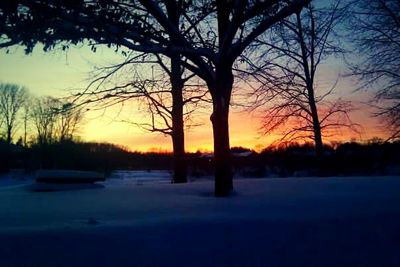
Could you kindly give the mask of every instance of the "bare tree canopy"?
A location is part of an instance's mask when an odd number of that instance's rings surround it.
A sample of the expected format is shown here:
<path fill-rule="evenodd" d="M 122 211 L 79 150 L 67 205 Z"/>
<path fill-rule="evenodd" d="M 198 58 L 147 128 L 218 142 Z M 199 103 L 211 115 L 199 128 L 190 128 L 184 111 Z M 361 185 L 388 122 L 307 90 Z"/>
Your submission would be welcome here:
<path fill-rule="evenodd" d="M 0 84 L 0 120 L 4 126 L 4 132 L 8 145 L 10 145 L 12 141 L 14 135 L 19 122 L 18 114 L 22 107 L 23 107 L 26 100 L 27 93 L 27 89 L 25 87 L 14 84 L 9 84 Z"/>
<path fill-rule="evenodd" d="M 60 142 L 72 140 L 74 136 L 77 132 L 82 121 L 83 117 L 83 110 L 80 108 L 75 108 L 73 104 L 68 102 L 64 103 L 60 102 L 57 109 L 54 111 L 58 114 L 59 120 L 57 132 L 57 137 Z"/>
<path fill-rule="evenodd" d="M 163 56 L 132 52 L 125 61 L 114 65 L 108 65 L 104 67 L 97 67 L 92 73 L 91 82 L 85 90 L 81 91 L 74 96 L 74 102 L 92 109 L 105 109 L 111 106 L 126 106 L 126 104 L 134 103 L 139 107 L 138 111 L 143 112 L 143 116 L 148 119 L 144 123 L 142 119 L 138 122 L 130 118 L 126 118 L 121 121 L 132 124 L 150 132 L 161 133 L 171 137 L 174 157 L 174 166 L 173 183 L 183 183 L 187 181 L 184 130 L 196 126 L 193 120 L 193 113 L 199 111 L 199 107 L 207 94 L 206 86 L 202 83 L 198 85 L 199 79 L 183 68 L 179 57 L 171 59 Z"/>
<path fill-rule="evenodd" d="M 55 98 L 48 97 L 44 98 L 39 98 L 35 100 L 32 106 L 31 111 L 32 120 L 37 132 L 37 140 L 40 145 L 43 145 L 51 143 L 55 141 L 56 116 L 56 111 L 55 113 L 56 106 L 58 101 Z"/>
<path fill-rule="evenodd" d="M 37 142 L 41 145 L 50 144 L 54 142 L 60 142 L 72 140 L 74 135 L 77 131 L 83 119 L 83 112 L 80 108 L 75 108 L 73 104 L 69 103 L 65 103 L 53 97 L 44 97 L 42 98 L 38 98 L 34 100 L 30 109 L 30 112 L 32 120 L 37 132 Z"/>
<path fill-rule="evenodd" d="M 387 124 L 392 131 L 391 139 L 396 139 L 400 138 L 400 2 L 397 0 L 356 0 L 353 4 L 354 9 L 353 14 L 349 21 L 350 38 L 354 43 L 358 59 L 356 64 L 351 64 L 353 74 L 359 77 L 362 81 L 361 87 L 372 87 L 377 89 L 376 99 L 384 103 L 378 114 L 386 119 Z"/>
<path fill-rule="evenodd" d="M 339 0 L 329 5 L 316 7 L 310 4 L 294 16 L 286 19 L 276 25 L 272 31 L 259 37 L 255 45 L 256 60 L 244 59 L 249 66 L 250 74 L 260 86 L 255 87 L 256 102 L 254 106 L 263 108 L 265 113 L 262 128 L 263 133 L 267 134 L 283 128 L 281 141 L 311 140 L 315 143 L 316 153 L 320 157 L 323 153 L 323 136 L 330 136 L 336 133 L 339 128 L 346 127 L 353 129 L 357 126 L 350 121 L 348 113 L 352 108 L 350 102 L 339 99 L 331 99 L 336 83 L 330 88 L 319 88 L 316 82 L 319 66 L 331 56 L 340 55 L 343 51 L 337 29 L 346 14 L 347 7 Z"/>
<path fill-rule="evenodd" d="M 164 57 L 141 54 L 130 56 L 123 62 L 117 64 L 98 67 L 91 73 L 91 81 L 85 90 L 79 92 L 73 95 L 71 100 L 78 105 L 87 107 L 96 110 L 101 110 L 112 106 L 135 102 L 144 115 L 150 117 L 149 122 L 137 122 L 127 119 L 122 121 L 133 124 L 145 130 L 171 136 L 173 135 L 173 117 L 174 101 L 175 87 L 171 83 L 171 72 L 169 66 L 170 60 Z M 179 74 L 181 85 L 181 92 L 177 92 L 181 99 L 178 105 L 182 105 L 183 110 L 182 113 L 185 128 L 191 128 L 199 124 L 194 121 L 192 114 L 195 113 L 202 102 L 210 102 L 209 97 L 207 94 L 206 85 L 191 73 L 181 68 Z"/>

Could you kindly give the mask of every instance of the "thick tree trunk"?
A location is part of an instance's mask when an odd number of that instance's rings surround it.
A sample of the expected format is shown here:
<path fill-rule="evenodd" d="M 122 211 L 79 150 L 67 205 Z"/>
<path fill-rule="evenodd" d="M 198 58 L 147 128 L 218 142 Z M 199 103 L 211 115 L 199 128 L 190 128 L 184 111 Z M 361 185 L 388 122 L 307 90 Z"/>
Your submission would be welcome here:
<path fill-rule="evenodd" d="M 215 176 L 215 196 L 221 197 L 229 195 L 233 189 L 233 180 L 232 167 L 229 136 L 229 105 L 233 82 L 233 78 L 230 67 L 225 71 L 217 71 L 216 80 L 213 89 L 212 87 L 213 95 L 213 113 L 210 118 L 213 126 L 214 152 Z"/>
<path fill-rule="evenodd" d="M 187 167 L 185 153 L 184 131 L 183 108 L 184 104 L 183 99 L 183 92 L 184 82 L 182 78 L 182 72 L 181 55 L 178 53 L 173 53 L 171 57 L 171 65 L 170 76 L 172 95 L 173 106 L 172 107 L 172 137 L 174 161 L 174 166 L 173 183 L 187 183 Z M 181 7 L 176 1 L 167 2 L 168 17 L 174 26 L 179 28 L 179 20 L 181 13 Z M 172 36 L 172 42 L 176 41 Z"/>
<path fill-rule="evenodd" d="M 312 85 L 308 85 L 307 89 L 308 89 L 308 99 L 312 117 L 313 127 L 314 139 L 316 156 L 320 159 L 323 155 L 323 144 L 322 139 L 321 128 L 319 119 L 318 112 L 314 96 L 314 91 Z"/>
<path fill-rule="evenodd" d="M 319 158 L 323 156 L 323 145 L 321 132 L 320 125 L 318 119 L 314 119 L 313 117 L 314 136 L 315 147 L 316 155 Z"/>
<path fill-rule="evenodd" d="M 6 136 L 7 140 L 7 145 L 10 146 L 11 144 L 12 139 L 11 136 L 12 130 L 9 126 L 7 129 L 7 138 Z"/>
<path fill-rule="evenodd" d="M 183 109 L 183 90 L 184 84 L 181 77 L 181 67 L 179 54 L 175 56 L 171 58 L 171 74 L 172 97 L 173 101 L 172 112 L 172 138 L 173 146 L 174 162 L 174 166 L 173 183 L 187 183 L 187 168 L 185 154 L 184 132 Z"/>

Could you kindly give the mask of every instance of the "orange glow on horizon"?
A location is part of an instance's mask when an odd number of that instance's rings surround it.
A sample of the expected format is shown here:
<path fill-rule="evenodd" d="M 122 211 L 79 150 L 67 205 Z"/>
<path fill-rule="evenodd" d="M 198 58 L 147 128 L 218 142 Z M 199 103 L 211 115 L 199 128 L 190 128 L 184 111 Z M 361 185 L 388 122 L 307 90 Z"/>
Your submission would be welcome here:
<path fill-rule="evenodd" d="M 101 117 L 87 122 L 81 133 L 83 140 L 114 143 L 127 148 L 132 151 L 147 152 L 172 152 L 172 144 L 171 137 L 163 135 L 159 133 L 151 133 L 133 126 L 113 121 L 106 117 Z M 279 134 L 271 134 L 267 136 L 262 136 L 259 131 L 260 119 L 260 114 L 256 115 L 243 112 L 236 112 L 234 111 L 230 113 L 230 141 L 231 147 L 236 147 L 240 146 L 259 151 L 271 145 L 280 138 Z M 353 141 L 353 140 L 361 142 L 377 137 L 384 138 L 384 133 L 378 123 L 370 118 L 363 112 L 359 112 L 356 117 L 359 121 L 364 122 L 364 130 L 360 134 L 345 129 L 339 130 L 333 137 L 326 137 L 322 140 L 327 144 Z M 201 119 L 204 125 L 185 131 L 185 144 L 187 152 L 213 152 L 213 147 L 212 126 L 207 114 L 203 114 Z M 365 126 L 369 126 L 366 132 Z M 312 140 L 306 140 L 308 143 Z"/>
<path fill-rule="evenodd" d="M 14 53 L 6 54 L 4 50 L 0 50 L 0 82 L 9 82 L 27 86 L 32 95 L 40 95 L 63 96 L 71 92 L 67 90 L 83 88 L 88 84 L 88 73 L 97 65 L 102 65 L 122 59 L 108 49 L 101 49 L 96 53 L 90 52 L 89 48 L 71 48 L 68 53 L 59 53 L 55 52 L 45 53 L 38 49 L 31 55 L 25 56 L 22 49 L 17 49 Z M 103 114 L 93 113 L 87 114 L 84 124 L 79 133 L 82 140 L 87 141 L 115 143 L 134 151 L 172 151 L 171 137 L 156 133 L 150 133 L 130 124 L 118 122 L 122 120 L 129 120 L 136 123 L 140 123 L 147 119 L 143 112 L 139 112 L 137 105 L 128 106 L 122 114 L 117 108 L 109 110 Z M 257 150 L 267 147 L 280 137 L 276 134 L 262 137 L 259 132 L 261 113 L 255 114 L 231 110 L 230 117 L 230 143 L 232 147 L 239 146 Z M 369 117 L 370 112 L 364 105 L 362 109 L 352 114 L 353 121 L 364 126 L 361 135 L 345 131 L 339 132 L 336 136 L 323 140 L 327 143 L 333 141 L 346 142 L 352 139 L 363 141 L 376 137 L 384 138 L 386 129 L 380 126 L 378 119 Z M 186 151 L 190 152 L 203 151 L 213 151 L 213 142 L 212 127 L 209 118 L 211 110 L 195 116 L 203 124 L 185 132 Z M 355 102 L 366 98 L 358 93 L 354 96 L 354 85 L 346 80 L 337 86 L 344 89 L 339 94 L 347 99 L 352 98 Z M 320 75 L 318 84 L 331 84 L 330 80 L 336 80 L 336 75 L 331 66 L 325 66 Z"/>

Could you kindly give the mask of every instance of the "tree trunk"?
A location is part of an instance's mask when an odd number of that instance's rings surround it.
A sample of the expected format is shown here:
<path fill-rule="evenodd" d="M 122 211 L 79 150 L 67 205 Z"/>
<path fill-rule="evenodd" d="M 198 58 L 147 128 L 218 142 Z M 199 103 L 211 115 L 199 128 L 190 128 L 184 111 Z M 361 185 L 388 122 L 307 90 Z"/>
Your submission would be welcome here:
<path fill-rule="evenodd" d="M 321 130 L 318 113 L 314 96 L 314 91 L 311 85 L 308 86 L 308 91 L 309 103 L 312 117 L 315 147 L 316 156 L 320 159 L 323 155 L 323 146 Z"/>
<path fill-rule="evenodd" d="M 173 102 L 172 111 L 172 141 L 173 145 L 174 165 L 173 183 L 187 183 L 187 168 L 185 154 L 184 132 L 183 109 L 183 89 L 184 85 L 183 81 L 181 77 L 181 72 L 180 55 L 175 56 L 171 57 L 171 75 L 170 73 L 172 92 L 172 98 Z"/>
<path fill-rule="evenodd" d="M 11 135 L 12 131 L 11 127 L 8 127 L 7 130 L 7 137 L 6 143 L 7 141 L 7 147 L 5 163 L 7 173 L 9 170 L 10 172 L 11 158 L 11 144 L 12 140 Z"/>
<path fill-rule="evenodd" d="M 213 128 L 214 152 L 215 176 L 215 196 L 220 197 L 229 195 L 233 189 L 233 180 L 232 167 L 229 136 L 229 107 L 233 81 L 233 77 L 230 67 L 220 72 L 217 68 L 216 74 L 215 87 L 211 90 L 213 93 L 213 113 L 210 118 L 212 122 Z"/>
<path fill-rule="evenodd" d="M 302 64 L 306 81 L 306 87 L 308 95 L 308 102 L 310 107 L 312 119 L 313 127 L 315 148 L 316 156 L 320 159 L 323 155 L 323 147 L 321 129 L 315 98 L 314 91 L 314 76 L 315 72 L 310 69 L 309 65 L 313 68 L 317 66 L 314 62 L 313 58 L 315 55 L 313 52 L 310 56 L 306 48 L 305 39 L 303 33 L 303 29 L 302 25 L 300 12 L 297 12 L 296 15 L 298 31 L 298 35 L 301 49 Z M 315 30 L 314 26 L 311 34 L 315 34 Z M 309 63 L 308 58 L 310 57 L 311 62 Z"/>
<path fill-rule="evenodd" d="M 11 144 L 12 139 L 11 137 L 12 129 L 13 128 L 9 127 L 7 129 L 7 145 L 10 146 Z"/>
<path fill-rule="evenodd" d="M 172 137 L 174 161 L 174 166 L 173 183 L 187 183 L 187 169 L 185 153 L 184 132 L 183 109 L 184 104 L 183 101 L 183 92 L 184 82 L 182 78 L 182 72 L 181 55 L 178 53 L 173 53 L 171 57 L 171 66 L 170 77 L 173 103 L 172 108 Z M 167 9 L 169 20 L 179 29 L 179 20 L 181 13 L 181 6 L 174 1 L 167 2 Z M 172 43 L 176 40 L 172 37 Z"/>
<path fill-rule="evenodd" d="M 321 131 L 320 125 L 317 117 L 316 119 L 313 118 L 314 137 L 315 145 L 316 156 L 320 159 L 323 155 L 323 145 Z"/>
<path fill-rule="evenodd" d="M 24 121 L 24 148 L 27 148 L 27 119 L 25 114 Z"/>

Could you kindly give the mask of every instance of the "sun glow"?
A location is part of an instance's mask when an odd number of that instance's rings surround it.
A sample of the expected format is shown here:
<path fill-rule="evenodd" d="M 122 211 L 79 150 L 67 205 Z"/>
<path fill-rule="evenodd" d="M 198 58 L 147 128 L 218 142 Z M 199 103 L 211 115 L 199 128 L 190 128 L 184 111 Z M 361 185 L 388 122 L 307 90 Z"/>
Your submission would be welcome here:
<path fill-rule="evenodd" d="M 37 48 L 32 55 L 25 55 L 22 49 L 15 49 L 8 53 L 0 50 L 0 81 L 14 83 L 26 86 L 34 96 L 47 95 L 59 97 L 84 89 L 90 80 L 90 71 L 96 66 L 109 64 L 113 62 L 120 62 L 122 58 L 106 48 L 98 50 L 95 54 L 86 47 L 72 48 L 67 53 L 58 51 L 46 53 Z M 171 151 L 171 137 L 156 133 L 151 133 L 134 125 L 144 122 L 148 122 L 149 116 L 138 108 L 136 103 L 127 104 L 122 108 L 114 107 L 99 111 L 91 111 L 87 113 L 84 123 L 79 132 L 81 140 L 114 143 L 126 147 L 133 151 Z M 256 113 L 241 112 L 233 109 L 230 114 L 230 140 L 231 146 L 241 146 L 259 150 L 268 146 L 278 139 L 278 135 L 261 136 L 260 131 L 262 112 Z M 213 150 L 212 126 L 209 117 L 211 113 L 211 106 L 208 109 L 196 115 L 196 119 L 200 122 L 200 126 L 189 129 L 185 133 L 186 151 L 191 152 Z M 373 120 L 364 106 L 352 115 L 354 121 L 362 125 L 363 129 L 361 135 L 343 131 L 331 138 L 325 139 L 326 142 L 334 141 L 365 140 L 375 137 L 381 137 L 385 135 L 385 129 L 379 128 L 379 121 Z M 320 74 L 319 83 L 323 84 L 336 77 L 328 66 L 325 70 L 326 74 Z M 351 84 L 347 81 L 339 86 L 351 88 Z M 352 95 L 353 100 L 361 97 Z M 353 92 L 350 88 L 347 92 Z"/>

